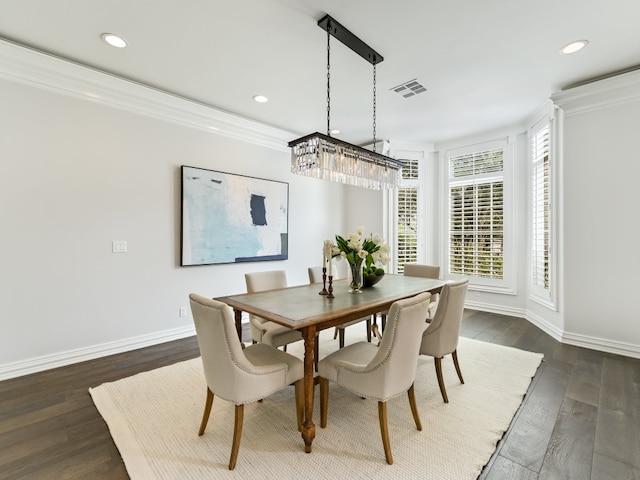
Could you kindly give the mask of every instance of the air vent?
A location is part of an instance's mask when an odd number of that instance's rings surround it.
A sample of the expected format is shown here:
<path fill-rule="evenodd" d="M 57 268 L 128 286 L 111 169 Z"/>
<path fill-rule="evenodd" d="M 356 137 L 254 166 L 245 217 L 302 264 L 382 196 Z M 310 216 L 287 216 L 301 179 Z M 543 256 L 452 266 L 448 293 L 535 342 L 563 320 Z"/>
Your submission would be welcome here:
<path fill-rule="evenodd" d="M 391 89 L 393 91 L 405 98 L 408 98 L 423 92 L 427 90 L 417 79 L 413 79 L 397 86 Z"/>

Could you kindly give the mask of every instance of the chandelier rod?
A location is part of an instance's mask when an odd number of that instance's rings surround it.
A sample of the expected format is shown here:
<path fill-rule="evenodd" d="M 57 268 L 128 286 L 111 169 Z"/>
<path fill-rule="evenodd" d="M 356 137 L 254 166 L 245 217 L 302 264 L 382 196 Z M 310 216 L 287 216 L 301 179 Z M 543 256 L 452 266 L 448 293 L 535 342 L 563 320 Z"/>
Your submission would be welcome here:
<path fill-rule="evenodd" d="M 331 35 L 329 22 L 327 22 L 327 28 L 326 26 L 327 36 L 327 136 L 331 136 L 330 121 L 330 41 Z"/>

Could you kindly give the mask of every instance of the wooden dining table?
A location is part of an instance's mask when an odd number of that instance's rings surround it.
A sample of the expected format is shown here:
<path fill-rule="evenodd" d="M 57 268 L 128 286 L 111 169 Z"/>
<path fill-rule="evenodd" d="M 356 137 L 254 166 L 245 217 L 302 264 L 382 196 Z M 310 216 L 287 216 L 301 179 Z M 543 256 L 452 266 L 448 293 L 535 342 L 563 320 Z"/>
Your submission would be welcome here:
<path fill-rule="evenodd" d="M 301 332 L 304 343 L 304 418 L 302 433 L 306 452 L 310 453 L 313 440 L 315 436 L 315 426 L 312 419 L 314 396 L 314 351 L 317 332 L 388 310 L 394 302 L 424 292 L 438 293 L 445 284 L 444 280 L 390 274 L 386 274 L 380 283 L 371 288 L 363 288 L 360 293 L 349 293 L 349 284 L 346 279 L 333 282 L 333 298 L 318 294 L 323 288 L 322 283 L 317 283 L 259 292 L 218 297 L 214 299 L 225 303 L 234 309 L 236 329 L 242 341 L 242 312 L 256 315 L 262 318 Z"/>

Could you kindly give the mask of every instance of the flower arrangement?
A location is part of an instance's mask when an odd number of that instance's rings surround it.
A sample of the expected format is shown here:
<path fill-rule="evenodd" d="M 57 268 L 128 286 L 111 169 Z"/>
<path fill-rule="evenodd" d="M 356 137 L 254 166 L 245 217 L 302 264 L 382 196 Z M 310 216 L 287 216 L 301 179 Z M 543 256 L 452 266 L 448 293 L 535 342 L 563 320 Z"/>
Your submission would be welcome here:
<path fill-rule="evenodd" d="M 332 251 L 333 255 L 339 254 L 341 258 L 345 258 L 350 265 L 355 265 L 359 267 L 364 260 L 364 275 L 384 275 L 384 269 L 376 265 L 386 265 L 389 260 L 389 247 L 384 241 L 381 236 L 377 234 L 364 237 L 364 227 L 357 227 L 356 233 L 349 233 L 346 239 L 339 235 L 335 235 L 337 247 L 333 247 Z"/>

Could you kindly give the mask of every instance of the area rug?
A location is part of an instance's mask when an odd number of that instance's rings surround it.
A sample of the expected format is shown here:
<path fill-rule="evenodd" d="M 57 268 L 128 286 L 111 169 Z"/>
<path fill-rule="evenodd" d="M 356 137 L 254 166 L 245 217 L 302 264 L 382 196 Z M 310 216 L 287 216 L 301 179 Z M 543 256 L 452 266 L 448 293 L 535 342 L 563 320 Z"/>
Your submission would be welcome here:
<path fill-rule="evenodd" d="M 515 414 L 542 359 L 542 355 L 461 337 L 458 353 L 465 384 L 459 384 L 450 356 L 443 360 L 444 376 L 450 404 L 443 403 L 437 383 L 433 358 L 420 357 L 416 384 L 416 398 L 424 430 L 416 431 L 406 394 L 388 402 L 388 419 L 394 464 L 386 465 L 380 434 L 376 402 L 360 398 L 333 384 L 330 389 L 328 424 L 323 430 L 319 425 L 319 388 L 316 388 L 314 420 L 317 426 L 311 454 L 304 453 L 304 443 L 296 427 L 293 386 L 257 403 L 246 405 L 243 434 L 236 469 L 229 472 L 228 466 L 233 430 L 234 406 L 216 397 L 205 435 L 197 436 L 205 398 L 206 388 L 199 357 L 89 389 L 94 403 L 106 422 L 131 479 L 210 479 L 214 478 L 255 479 L 427 479 L 442 480 L 475 479 L 487 463 Z M 320 356 L 339 348 L 330 330 L 321 334 Z M 360 340 L 357 326 L 346 329 L 348 343 Z M 302 343 L 289 345 L 288 352 L 302 356 Z"/>

